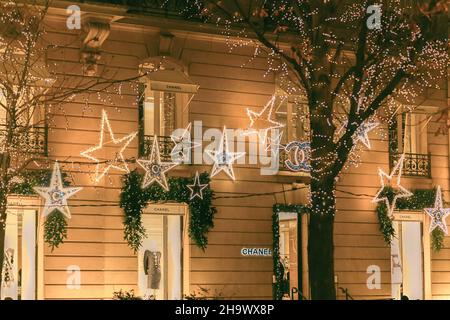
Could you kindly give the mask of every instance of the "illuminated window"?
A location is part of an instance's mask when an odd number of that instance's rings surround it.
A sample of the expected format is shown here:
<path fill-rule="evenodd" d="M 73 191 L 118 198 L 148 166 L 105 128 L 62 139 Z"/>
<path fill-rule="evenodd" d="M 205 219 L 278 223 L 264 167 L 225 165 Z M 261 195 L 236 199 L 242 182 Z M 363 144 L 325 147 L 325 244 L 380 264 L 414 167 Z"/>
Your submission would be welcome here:
<path fill-rule="evenodd" d="M 431 157 L 428 151 L 428 145 L 427 141 L 428 131 L 428 123 L 430 119 L 430 115 L 426 113 L 417 113 L 405 112 L 395 116 L 389 125 L 389 155 L 391 169 L 395 166 L 401 155 L 404 155 L 403 174 L 407 176 L 414 176 L 431 177 Z"/>
<path fill-rule="evenodd" d="M 282 138 L 282 144 L 286 144 L 292 141 L 305 141 L 309 140 L 309 130 L 308 107 L 305 101 L 301 97 L 292 96 L 278 95 L 276 101 L 276 121 L 284 125 L 283 131 L 284 131 Z"/>
<path fill-rule="evenodd" d="M 188 106 L 193 96 L 198 91 L 198 86 L 192 82 L 183 70 L 185 69 L 175 61 L 168 61 L 154 60 L 161 57 L 151 59 L 142 64 L 141 68 L 147 72 L 147 76 L 141 82 L 139 96 L 139 120 L 140 124 L 139 128 L 140 144 L 139 152 L 141 157 L 149 154 L 153 140 L 153 136 L 158 135 L 160 150 L 164 162 L 169 159 L 173 145 L 170 137 L 175 129 L 187 127 L 188 119 Z M 154 66 L 162 64 L 165 65 L 156 71 Z"/>
<path fill-rule="evenodd" d="M 427 141 L 427 131 L 429 115 L 421 113 L 402 113 L 397 115 L 391 125 L 390 129 L 396 133 L 391 138 L 392 150 L 399 153 L 428 154 Z"/>

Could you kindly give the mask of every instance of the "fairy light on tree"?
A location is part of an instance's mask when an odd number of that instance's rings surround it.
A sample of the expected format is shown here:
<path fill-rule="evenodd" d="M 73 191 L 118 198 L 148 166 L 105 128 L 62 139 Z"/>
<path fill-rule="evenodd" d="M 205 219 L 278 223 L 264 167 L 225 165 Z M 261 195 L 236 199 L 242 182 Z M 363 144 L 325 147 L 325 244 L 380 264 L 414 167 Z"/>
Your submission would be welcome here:
<path fill-rule="evenodd" d="M 50 1 L 43 1 L 36 4 L 10 2 L 0 2 L 0 266 L 3 265 L 8 198 L 17 182 L 26 177 L 29 170 L 37 167 L 41 169 L 52 168 L 54 160 L 47 158 L 46 137 L 54 124 L 53 114 L 58 113 L 65 117 L 64 104 L 84 96 L 86 109 L 92 93 L 101 92 L 98 98 L 105 104 L 112 104 L 111 94 L 118 95 L 122 88 L 122 83 L 131 83 L 139 77 L 124 79 L 116 79 L 105 73 L 115 71 L 106 68 L 96 77 L 73 77 L 63 73 L 63 62 L 54 62 L 48 55 L 59 47 L 50 42 L 45 21 Z M 71 169 L 81 171 L 80 164 L 72 164 Z M 66 116 L 66 127 L 70 127 Z"/>
<path fill-rule="evenodd" d="M 230 50 L 246 45 L 256 47 L 252 60 L 264 53 L 268 63 L 268 73 L 275 72 L 294 79 L 289 90 L 302 93 L 308 102 L 311 150 L 311 195 L 310 206 L 311 212 L 308 244 L 310 283 L 313 299 L 336 299 L 334 281 L 333 232 L 336 198 L 336 183 L 341 172 L 349 164 L 356 163 L 364 146 L 356 147 L 358 130 L 365 121 L 389 122 L 400 109 L 400 104 L 415 105 L 417 97 L 423 93 L 425 88 L 438 88 L 439 79 L 445 77 L 447 70 L 447 6 L 445 1 L 433 0 L 412 1 L 408 7 L 399 0 L 385 0 L 377 2 L 372 0 L 358 1 L 344 4 L 340 1 L 290 0 L 256 1 L 224 0 L 193 0 L 187 12 L 197 11 L 198 16 L 208 23 L 216 23 L 218 31 L 225 35 Z M 382 13 L 381 26 L 368 30 L 367 23 L 370 14 L 366 8 L 379 4 Z M 348 124 L 340 131 L 344 123 Z"/>

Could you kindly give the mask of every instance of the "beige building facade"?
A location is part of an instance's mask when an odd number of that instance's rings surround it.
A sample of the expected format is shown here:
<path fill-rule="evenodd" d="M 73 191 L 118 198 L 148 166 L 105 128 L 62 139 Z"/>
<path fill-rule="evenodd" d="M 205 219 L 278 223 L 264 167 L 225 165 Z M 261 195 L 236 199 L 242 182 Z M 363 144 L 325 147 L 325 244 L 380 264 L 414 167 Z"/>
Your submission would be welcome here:
<path fill-rule="evenodd" d="M 157 299 L 177 299 L 190 294 L 229 299 L 273 299 L 274 264 L 271 251 L 242 249 L 273 249 L 273 205 L 278 204 L 308 205 L 308 174 L 291 173 L 283 166 L 276 175 L 261 175 L 260 164 L 234 163 L 235 181 L 222 172 L 213 177 L 210 186 L 215 193 L 213 204 L 217 210 L 205 251 L 197 247 L 188 237 L 189 207 L 182 203 L 151 203 L 144 211 L 142 220 L 149 236 L 136 254 L 124 241 L 123 212 L 119 205 L 124 173 L 113 169 L 96 183 L 95 164 L 80 155 L 85 150 L 98 144 L 103 110 L 105 110 L 116 139 L 138 132 L 125 151 L 125 159 L 136 159 L 149 153 L 154 135 L 158 135 L 160 149 L 166 157 L 171 131 L 201 120 L 203 133 L 210 128 L 245 129 L 249 124 L 247 108 L 259 113 L 273 96 L 282 94 L 276 72 L 267 72 L 270 66 L 264 54 L 254 58 L 255 46 L 235 46 L 230 52 L 229 39 L 203 23 L 130 12 L 123 6 L 82 3 L 82 22 L 90 20 L 109 26 L 103 41 L 96 75 L 119 79 L 136 77 L 144 67 L 161 62 L 164 68 L 129 84 L 115 85 L 98 93 L 80 94 L 64 104 L 64 108 L 53 111 L 46 140 L 48 158 L 63 161 L 60 168 L 69 175 L 72 186 L 84 188 L 68 201 L 72 217 L 68 221 L 67 240 L 53 251 L 43 242 L 42 218 L 39 213 L 44 203 L 39 197 L 10 197 L 10 212 L 21 212 L 11 222 L 11 238 L 17 237 L 16 247 L 20 253 L 21 284 L 8 293 L 15 297 L 45 299 L 111 299 L 114 292 L 133 289 L 138 296 L 152 295 Z M 430 189 L 441 185 L 445 201 L 450 198 L 448 129 L 444 134 L 434 134 L 446 122 L 437 112 L 448 104 L 447 83 L 442 90 L 430 90 L 415 112 L 400 116 L 396 129 L 383 124 L 379 128 L 384 134 L 369 134 L 372 149 L 362 151 L 359 166 L 349 166 L 340 176 L 335 227 L 335 275 L 338 298 L 370 299 L 398 298 L 400 290 L 412 298 L 431 299 L 450 299 L 450 240 L 444 237 L 444 247 L 438 252 L 432 251 L 429 231 L 429 218 L 423 210 L 396 212 L 394 225 L 398 236 L 391 246 L 385 243 L 379 228 L 376 206 L 367 195 L 375 195 L 380 186 L 379 167 L 389 174 L 396 154 L 403 151 L 407 156 L 402 181 L 407 189 Z M 47 39 L 58 47 L 49 51 L 48 61 L 57 65 L 60 72 L 75 79 L 87 76 L 80 58 L 83 52 L 83 42 L 89 32 L 66 28 L 68 2 L 56 1 L 46 17 Z M 279 216 L 282 255 L 290 256 L 290 294 L 294 286 L 308 299 L 307 234 L 307 216 L 298 222 L 285 212 Z M 293 124 L 297 116 L 289 99 L 277 111 L 276 117 L 287 125 L 286 140 L 302 139 L 302 129 Z M 211 172 L 212 164 L 177 165 L 168 176 L 193 177 L 196 172 Z M 159 259 L 160 288 L 153 289 L 149 273 L 159 271 L 151 270 L 152 259 Z M 392 254 L 400 253 L 403 289 L 396 283 L 398 276 Z M 128 167 L 144 172 L 135 162 Z M 38 228 L 25 236 L 25 230 L 34 226 Z M 246 141 L 247 160 L 251 143 Z"/>

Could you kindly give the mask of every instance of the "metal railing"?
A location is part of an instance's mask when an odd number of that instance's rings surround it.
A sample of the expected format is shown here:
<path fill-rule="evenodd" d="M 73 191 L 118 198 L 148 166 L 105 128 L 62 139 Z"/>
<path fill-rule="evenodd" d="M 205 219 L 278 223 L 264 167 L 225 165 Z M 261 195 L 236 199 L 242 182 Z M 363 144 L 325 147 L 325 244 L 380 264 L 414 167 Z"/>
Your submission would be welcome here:
<path fill-rule="evenodd" d="M 402 174 L 405 176 L 413 176 L 424 177 L 431 178 L 431 154 L 425 154 L 405 153 L 404 161 L 403 163 Z M 390 153 L 389 158 L 390 165 L 391 171 L 393 167 L 394 168 L 401 156 L 401 154 L 395 153 Z"/>
<path fill-rule="evenodd" d="M 48 154 L 48 128 L 45 126 L 33 126 L 29 127 L 16 127 L 13 132 L 13 136 L 12 141 L 13 141 L 14 149 L 24 153 L 47 156 Z M 0 148 L 2 147 L 6 138 L 7 138 L 8 132 L 7 128 L 5 124 L 0 124 Z"/>
<path fill-rule="evenodd" d="M 161 160 L 161 161 L 168 162 L 172 161 L 172 156 L 171 158 L 172 151 L 175 145 L 171 138 L 167 136 L 158 136 L 158 144 Z M 150 156 L 153 144 L 154 139 L 154 135 L 144 135 L 140 137 L 139 148 L 139 157 L 146 157 Z"/>
<path fill-rule="evenodd" d="M 186 18 L 200 20 L 201 18 L 199 14 L 202 8 L 200 8 L 194 5 L 191 0 L 96 0 L 96 2 L 100 2 L 128 7 L 128 13 L 140 13 L 158 16 L 162 16 L 168 18 Z"/>

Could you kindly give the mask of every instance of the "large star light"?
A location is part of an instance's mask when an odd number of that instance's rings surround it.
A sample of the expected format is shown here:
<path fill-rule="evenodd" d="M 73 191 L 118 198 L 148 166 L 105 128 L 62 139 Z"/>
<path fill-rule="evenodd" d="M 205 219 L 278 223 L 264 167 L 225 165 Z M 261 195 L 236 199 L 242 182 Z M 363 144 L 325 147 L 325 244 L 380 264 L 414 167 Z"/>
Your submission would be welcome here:
<path fill-rule="evenodd" d="M 402 155 L 393 169 L 389 176 L 383 170 L 379 168 L 378 171 L 381 183 L 381 188 L 371 202 L 375 202 L 375 203 L 383 201 L 385 202 L 387 207 L 389 216 L 392 216 L 395 209 L 397 199 L 402 198 L 406 198 L 412 196 L 412 193 L 401 185 L 401 181 L 402 171 L 404 159 L 404 155 Z M 383 194 L 387 185 L 393 188 L 395 194 L 391 203 L 387 196 Z M 393 177 L 396 175 L 397 177 L 394 181 Z M 387 181 L 385 184 L 385 180 Z"/>
<path fill-rule="evenodd" d="M 266 142 L 267 137 L 270 130 L 284 127 L 284 125 L 273 120 L 272 119 L 272 115 L 274 107 L 275 101 L 275 96 L 273 96 L 260 113 L 255 112 L 247 108 L 247 113 L 250 120 L 250 124 L 248 129 L 246 133 L 247 135 L 254 134 L 258 134 L 261 141 Z"/>
<path fill-rule="evenodd" d="M 137 160 L 138 164 L 146 170 L 142 185 L 142 188 L 145 188 L 155 182 L 157 182 L 164 190 L 169 191 L 169 188 L 165 174 L 167 172 L 179 164 L 179 162 L 161 162 L 161 160 L 158 142 L 158 137 L 154 136 L 153 144 L 149 160 L 143 159 Z"/>
<path fill-rule="evenodd" d="M 61 174 L 58 162 L 55 163 L 53 170 L 49 187 L 35 187 L 33 188 L 40 196 L 46 200 L 43 212 L 44 217 L 56 210 L 60 211 L 65 216 L 70 220 L 71 216 L 67 201 L 67 199 L 83 189 L 80 187 L 72 187 L 64 188 L 62 181 Z"/>
<path fill-rule="evenodd" d="M 102 110 L 102 116 L 100 134 L 99 144 L 80 153 L 82 156 L 96 162 L 95 181 L 98 182 L 102 179 L 104 175 L 108 173 L 111 167 L 120 171 L 129 172 L 123 153 L 130 143 L 138 133 L 134 132 L 119 139 L 115 138 L 105 110 Z M 104 161 L 102 160 L 105 156 L 105 150 L 107 150 L 113 147 L 116 151 L 114 157 L 110 157 Z M 105 128 L 106 132 L 107 138 L 105 138 Z"/>
<path fill-rule="evenodd" d="M 222 171 L 223 171 L 233 180 L 235 180 L 235 176 L 232 164 L 234 161 L 244 156 L 246 152 L 230 152 L 229 149 L 228 140 L 226 132 L 226 127 L 224 127 L 220 142 L 216 150 L 206 150 L 207 154 L 214 160 L 214 164 L 211 173 L 211 177 L 213 177 Z"/>
<path fill-rule="evenodd" d="M 435 203 L 434 208 L 425 208 L 424 211 L 431 217 L 430 230 L 429 228 L 430 234 L 437 226 L 448 236 L 448 231 L 445 219 L 450 213 L 450 208 L 443 208 L 443 204 L 442 197 L 441 188 L 439 185 L 436 192 Z"/>
<path fill-rule="evenodd" d="M 192 142 L 191 137 L 191 123 L 189 123 L 181 135 L 176 135 L 172 134 L 171 139 L 175 144 L 171 152 L 171 157 L 174 162 L 178 162 L 182 163 L 189 159 L 189 151 L 194 148 L 200 146 L 201 144 L 196 142 Z"/>
<path fill-rule="evenodd" d="M 359 141 L 365 145 L 368 149 L 371 149 L 370 139 L 369 141 L 368 133 L 380 125 L 380 122 L 366 121 L 361 124 L 356 131 L 353 137 L 353 140 L 355 144 Z"/>

